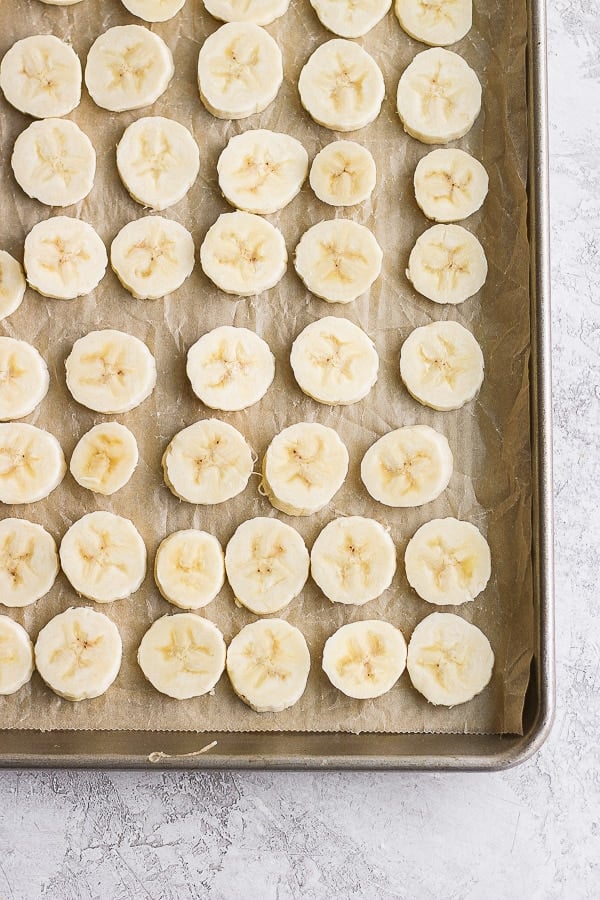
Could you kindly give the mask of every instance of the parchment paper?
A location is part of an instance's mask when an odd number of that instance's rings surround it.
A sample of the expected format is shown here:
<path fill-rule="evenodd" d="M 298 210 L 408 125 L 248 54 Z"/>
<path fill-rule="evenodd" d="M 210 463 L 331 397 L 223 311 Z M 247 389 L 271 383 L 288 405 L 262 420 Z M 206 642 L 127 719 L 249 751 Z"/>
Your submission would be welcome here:
<path fill-rule="evenodd" d="M 430 149 L 405 135 L 394 108 L 398 77 L 422 46 L 404 35 L 391 11 L 361 42 L 383 68 L 387 95 L 377 122 L 349 136 L 370 147 L 377 163 L 378 181 L 372 200 L 345 212 L 320 203 L 307 185 L 285 210 L 269 218 L 284 233 L 290 258 L 287 275 L 277 287 L 255 298 L 235 300 L 215 289 L 197 266 L 191 278 L 174 295 L 159 301 L 135 301 L 109 271 L 94 294 L 72 302 L 46 300 L 29 289 L 20 309 L 1 324 L 2 333 L 30 340 L 49 361 L 52 388 L 40 407 L 27 420 L 56 434 L 68 458 L 80 436 L 103 418 L 74 403 L 65 386 L 64 361 L 75 339 L 95 328 L 114 327 L 139 336 L 156 355 L 159 377 L 154 395 L 134 411 L 116 418 L 131 427 L 140 445 L 140 464 L 129 484 L 109 499 L 80 489 L 69 474 L 49 499 L 27 506 L 1 508 L 0 515 L 29 518 L 46 526 L 58 541 L 72 522 L 90 510 L 106 509 L 133 519 L 149 551 L 149 572 L 142 588 L 131 599 L 96 607 L 117 622 L 124 642 L 123 667 L 113 687 L 99 699 L 75 704 L 57 698 L 35 674 L 29 687 L 0 701 L 0 728 L 228 730 L 519 732 L 533 641 L 530 547 L 530 425 L 528 403 L 529 308 L 526 209 L 525 0 L 476 0 L 473 31 L 454 48 L 477 71 L 484 87 L 483 112 L 469 135 L 457 143 L 483 161 L 490 175 L 490 194 L 482 210 L 465 224 L 481 238 L 489 260 L 489 280 L 480 294 L 457 307 L 438 306 L 415 294 L 404 275 L 410 248 L 429 224 L 415 204 L 411 180 L 417 161 Z M 160 597 L 152 578 L 153 555 L 160 540 L 171 531 L 194 526 L 213 532 L 225 544 L 241 520 L 256 515 L 277 515 L 300 531 L 309 547 L 321 528 L 338 514 L 364 514 L 389 524 L 397 546 L 399 566 L 393 585 L 381 598 L 357 609 L 329 603 L 311 582 L 282 615 L 306 634 L 313 664 L 305 696 L 292 708 L 279 714 L 256 714 L 235 697 L 224 674 L 213 695 L 179 703 L 157 693 L 145 681 L 136 663 L 136 647 L 153 620 L 173 609 Z M 314 420 L 334 427 L 348 446 L 351 460 L 347 481 L 326 510 L 303 520 L 276 513 L 258 492 L 259 477 L 253 477 L 243 495 L 217 507 L 198 507 L 178 501 L 163 484 L 160 459 L 167 442 L 184 426 L 211 414 L 196 400 L 185 378 L 186 349 L 205 331 L 226 323 L 253 328 L 268 341 L 277 359 L 276 379 L 264 399 L 246 412 L 217 414 L 243 432 L 260 457 L 276 432 L 297 421 Z M 331 686 L 319 667 L 324 640 L 343 623 L 380 616 L 400 627 L 408 639 L 416 623 L 435 609 L 419 599 L 406 582 L 402 557 L 408 539 L 423 522 L 447 514 L 471 521 L 488 534 L 494 571 L 487 590 L 473 603 L 454 610 L 487 632 L 497 659 L 490 686 L 472 702 L 451 709 L 433 708 L 412 688 L 407 673 L 386 696 L 367 702 L 348 699 Z M 311 157 L 337 135 L 313 123 L 299 104 L 296 78 L 314 48 L 328 38 L 307 0 L 292 0 L 289 12 L 267 29 L 283 48 L 285 80 L 277 98 L 264 113 L 236 123 L 214 119 L 201 105 L 196 85 L 196 62 L 202 40 L 218 26 L 198 0 L 191 0 L 172 21 L 152 27 L 173 50 L 177 76 L 153 108 L 114 115 L 96 107 L 86 94 L 71 116 L 90 136 L 99 154 L 94 190 L 85 201 L 64 211 L 92 223 L 108 245 L 122 225 L 145 214 L 120 184 L 115 165 L 115 146 L 126 126 L 143 114 L 170 115 L 191 129 L 201 149 L 202 172 L 186 199 L 164 213 L 187 226 L 199 248 L 207 228 L 228 206 L 219 193 L 215 172 L 218 155 L 231 136 L 257 126 L 287 132 L 302 140 Z M 307 323 L 329 314 L 346 316 L 373 336 L 381 359 L 380 378 L 366 400 L 346 408 L 325 408 L 301 394 L 288 366 L 291 342 Z M 414 327 L 449 317 L 469 327 L 481 342 L 486 362 L 486 379 L 478 399 L 457 412 L 438 413 L 419 405 L 404 389 L 397 370 L 400 345 Z M 424 422 L 447 434 L 456 468 L 448 488 L 437 501 L 415 510 L 393 510 L 371 501 L 359 479 L 360 458 L 375 439 L 397 426 Z M 308 225 L 332 216 L 349 216 L 372 229 L 385 252 L 383 272 L 369 294 L 347 306 L 332 306 L 309 295 L 297 278 L 290 260 L 296 243 Z M 51 32 L 71 42 L 84 63 L 92 41 L 109 26 L 138 22 L 117 0 L 88 0 L 64 9 L 29 0 L 4 0 L 0 52 L 25 35 Z M 21 260 L 24 236 L 35 223 L 60 212 L 28 199 L 14 182 L 9 162 L 13 141 L 29 121 L 1 99 L 0 104 L 0 245 Z M 25 625 L 33 639 L 52 616 L 81 601 L 61 573 L 51 593 L 27 610 L 0 610 Z M 220 626 L 227 641 L 255 616 L 235 606 L 228 587 L 201 613 Z"/>

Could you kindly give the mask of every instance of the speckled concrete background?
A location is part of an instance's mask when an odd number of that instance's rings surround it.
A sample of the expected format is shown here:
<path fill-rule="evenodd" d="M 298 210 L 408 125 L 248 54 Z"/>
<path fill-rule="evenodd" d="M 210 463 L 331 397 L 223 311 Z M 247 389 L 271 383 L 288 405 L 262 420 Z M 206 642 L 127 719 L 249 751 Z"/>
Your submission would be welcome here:
<path fill-rule="evenodd" d="M 553 734 L 537 757 L 517 770 L 495 775 L 244 774 L 38 773 L 0 773 L 0 900 L 138 900 L 205 900 L 388 900 L 555 900 L 588 900 L 600 892 L 600 605 L 598 598 L 600 510 L 600 81 L 600 21 L 596 0 L 549 0 L 552 181 L 557 590 L 558 712 Z"/>

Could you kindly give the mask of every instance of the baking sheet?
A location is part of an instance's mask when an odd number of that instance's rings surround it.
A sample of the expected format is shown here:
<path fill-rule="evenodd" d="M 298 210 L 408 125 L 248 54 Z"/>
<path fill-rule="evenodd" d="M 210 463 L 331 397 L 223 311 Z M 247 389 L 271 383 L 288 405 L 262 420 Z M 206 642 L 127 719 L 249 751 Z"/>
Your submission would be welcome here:
<path fill-rule="evenodd" d="M 484 87 L 484 109 L 471 134 L 456 143 L 482 160 L 490 175 L 490 194 L 482 211 L 466 222 L 485 246 L 491 271 L 482 293 L 456 308 L 435 305 L 414 293 L 403 274 L 413 241 L 429 224 L 416 207 L 411 182 L 416 161 L 429 150 L 404 134 L 394 109 L 398 76 L 422 46 L 405 36 L 391 12 L 362 42 L 382 67 L 388 94 L 377 122 L 350 136 L 369 147 L 377 162 L 378 184 L 371 201 L 347 212 L 320 204 L 307 186 L 285 210 L 268 218 L 283 231 L 290 255 L 303 230 L 322 218 L 349 216 L 373 229 L 384 251 L 384 270 L 369 295 L 348 306 L 332 306 L 309 296 L 290 267 L 281 284 L 257 298 L 234 300 L 218 291 L 198 268 L 178 292 L 162 301 L 134 301 L 110 271 L 93 295 L 73 302 L 45 300 L 29 290 L 21 309 L 2 324 L 4 333 L 31 340 L 49 361 L 52 382 L 48 397 L 28 420 L 57 434 L 68 457 L 80 435 L 103 418 L 75 404 L 64 386 L 64 361 L 74 340 L 95 327 L 117 327 L 144 339 L 156 355 L 160 379 L 150 400 L 120 418 L 138 436 L 141 461 L 130 483 L 110 499 L 80 490 L 70 477 L 44 502 L 1 511 L 43 523 L 59 539 L 71 522 L 92 509 L 107 509 L 132 518 L 149 548 L 149 574 L 141 590 L 128 600 L 98 607 L 117 623 L 124 640 L 124 663 L 117 681 L 104 697 L 74 705 L 52 695 L 35 674 L 30 686 L 0 701 L 0 727 L 61 729 L 262 730 L 519 733 L 533 641 L 531 570 L 531 483 L 528 380 L 529 304 L 525 179 L 527 150 L 525 79 L 526 6 L 523 0 L 477 3 L 473 32 L 454 47 L 477 71 Z M 154 619 L 173 609 L 160 597 L 151 576 L 153 554 L 162 537 L 178 528 L 199 527 L 215 533 L 224 544 L 242 519 L 255 515 L 277 515 L 301 531 L 309 547 L 322 526 L 339 514 L 367 514 L 389 524 L 398 549 L 399 569 L 391 589 L 381 598 L 357 609 L 330 604 L 311 582 L 282 616 L 302 629 L 311 648 L 312 666 L 306 693 L 296 706 L 280 714 L 255 714 L 235 697 L 225 675 L 212 695 L 179 703 L 156 693 L 145 681 L 134 660 L 140 638 Z M 259 477 L 254 477 L 243 495 L 217 507 L 195 507 L 175 499 L 161 481 L 160 456 L 175 431 L 210 413 L 194 397 L 185 378 L 185 350 L 206 330 L 227 323 L 253 328 L 268 341 L 278 361 L 275 383 L 260 404 L 240 413 L 217 414 L 243 432 L 260 457 L 274 434 L 294 421 L 313 420 L 334 426 L 351 451 L 349 478 L 328 508 L 306 520 L 276 513 L 258 492 Z M 449 710 L 432 708 L 412 688 L 406 673 L 388 695 L 367 703 L 348 699 L 331 687 L 319 667 L 325 638 L 345 622 L 382 616 L 400 627 L 408 638 L 416 622 L 435 609 L 419 599 L 407 585 L 401 560 L 407 541 L 422 522 L 445 514 L 471 520 L 486 533 L 492 550 L 493 576 L 483 596 L 457 612 L 484 629 L 496 653 L 496 666 L 490 686 L 472 702 Z M 213 119 L 198 100 L 195 75 L 197 53 L 204 37 L 218 26 L 199 3 L 189 0 L 182 13 L 168 23 L 152 26 L 170 45 L 176 62 L 176 78 L 152 109 L 115 115 L 96 108 L 86 95 L 71 117 L 90 135 L 99 153 L 95 188 L 84 202 L 65 211 L 91 222 L 108 244 L 124 223 L 145 214 L 120 185 L 114 163 L 114 148 L 124 128 L 141 114 L 169 115 L 191 128 L 202 151 L 201 175 L 185 200 L 164 213 L 190 228 L 198 248 L 208 227 L 227 207 L 216 186 L 216 159 L 230 136 L 256 126 L 286 131 L 303 141 L 311 157 L 337 135 L 314 124 L 300 106 L 296 88 L 298 74 L 313 48 L 328 38 L 307 1 L 292 3 L 287 15 L 268 28 L 284 50 L 285 81 L 275 102 L 261 115 L 233 123 Z M 327 409 L 306 398 L 295 385 L 289 365 L 289 349 L 296 334 L 310 321 L 328 314 L 345 315 L 372 335 L 381 358 L 380 379 L 367 399 L 349 408 Z M 398 374 L 398 349 L 413 327 L 449 317 L 469 327 L 481 342 L 486 362 L 486 381 L 476 402 L 456 412 L 438 413 L 420 406 L 404 390 Z M 420 422 L 445 432 L 455 455 L 455 470 L 448 489 L 437 501 L 415 510 L 391 510 L 370 500 L 357 475 L 363 453 L 375 439 L 393 427 Z M 63 8 L 5 0 L 6 25 L 0 44 L 2 54 L 17 39 L 36 32 L 52 32 L 71 41 L 83 61 L 94 38 L 108 26 L 138 22 L 115 0 Z M 0 245 L 21 259 L 25 233 L 52 211 L 25 197 L 13 180 L 9 162 L 12 143 L 29 120 L 1 101 L 0 123 L 2 219 Z M 54 614 L 80 601 L 61 574 L 52 592 L 31 609 L 3 611 L 25 625 L 33 637 Z M 227 640 L 255 616 L 235 606 L 228 587 L 202 613 L 221 627 Z"/>

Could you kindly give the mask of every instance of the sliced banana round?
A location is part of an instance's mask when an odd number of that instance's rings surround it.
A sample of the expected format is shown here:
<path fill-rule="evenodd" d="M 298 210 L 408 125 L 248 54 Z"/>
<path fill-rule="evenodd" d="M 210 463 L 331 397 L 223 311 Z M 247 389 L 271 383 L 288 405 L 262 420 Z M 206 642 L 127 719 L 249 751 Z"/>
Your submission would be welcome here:
<path fill-rule="evenodd" d="M 26 288 L 25 276 L 21 265 L 6 251 L 0 249 L 0 319 L 4 319 L 17 310 L 23 299 Z"/>
<path fill-rule="evenodd" d="M 145 544 L 137 529 L 129 519 L 104 511 L 95 511 L 85 515 L 71 525 L 61 541 L 59 553 L 63 572 L 75 590 L 82 596 L 100 603 L 106 603 L 126 598 L 139 589 L 145 577 L 147 557 Z"/>
<path fill-rule="evenodd" d="M 178 203 L 185 196 L 196 180 L 200 166 L 200 158 L 198 146 L 189 130 L 175 120 L 159 116 L 141 117 L 126 128 L 117 146 L 116 155 L 117 168 L 122 182 L 135 201 L 150 209 L 160 211 Z"/>
<path fill-rule="evenodd" d="M 407 648 L 405 640 L 400 630 L 389 623 L 381 620 L 366 620 L 343 625 L 326 641 L 323 652 L 322 668 L 333 685 L 344 694 L 355 699 L 372 699 L 387 693 L 395 684 L 406 667 Z"/>
<path fill-rule="evenodd" d="M 225 669 L 226 647 L 224 638 L 217 626 L 205 619 L 192 613 L 180 613 L 173 615 L 166 615 L 154 622 L 143 637 L 138 650 L 138 663 L 144 675 L 157 691 L 178 700 L 183 700 L 204 695 L 213 690 Z"/>
<path fill-rule="evenodd" d="M 239 411 L 253 405 L 262 398 L 272 383 L 275 372 L 275 359 L 267 343 L 255 333 L 245 328 L 230 326 L 220 326 L 204 335 L 190 347 L 187 356 L 186 372 L 195 395 L 209 408 L 227 411 Z"/>
<path fill-rule="evenodd" d="M 229 645 L 227 653 L 227 670 L 233 689 L 240 699 L 257 712 L 279 712 L 294 705 L 304 693 L 310 668 L 310 655 L 306 641 L 300 630 L 281 619 L 273 618 L 257 621 L 246 626 L 235 636 Z"/>
<path fill-rule="evenodd" d="M 215 18 L 227 22 L 250 22 L 262 26 L 269 24 L 286 13 L 289 6 L 290 0 L 202 0 L 207 11 Z"/>
<path fill-rule="evenodd" d="M 344 38 L 357 38 L 365 35 L 383 18 L 390 8 L 392 0 L 340 0 L 309 0 L 322 24 L 331 32 Z"/>
<path fill-rule="evenodd" d="M 231 205 L 247 212 L 264 215 L 273 213 L 285 207 L 300 191 L 308 172 L 308 154 L 300 142 L 289 135 L 261 129 L 247 131 L 232 137 L 220 156 L 217 165 L 220 190 Z"/>
<path fill-rule="evenodd" d="M 271 35 L 262 28 L 250 22 L 232 22 L 221 26 L 206 39 L 200 51 L 198 62 L 198 83 L 201 100 L 208 111 L 218 118 L 227 119 L 241 119 L 263 111 L 276 97 L 283 79 L 283 67 L 281 50 Z"/>
<path fill-rule="evenodd" d="M 47 365 L 35 347 L 25 341 L 15 339 L 10 337 L 0 336 L 0 421 L 4 422 L 25 417 L 31 413 L 46 396 L 49 386 L 49 375 Z"/>
<path fill-rule="evenodd" d="M 444 144 L 464 136 L 472 127 L 480 112 L 482 89 L 477 75 L 461 57 L 450 51 L 440 48 L 433 48 L 417 54 L 400 79 L 397 94 L 397 110 L 407 133 L 426 144 Z"/>
<path fill-rule="evenodd" d="M 38 671 L 45 683 L 59 696 L 72 701 L 78 701 L 95 698 L 105 693 L 115 680 L 120 670 L 122 655 L 122 641 L 117 627 L 106 615 L 89 608 L 82 607 L 69 609 L 51 619 L 39 633 L 35 646 L 35 660 Z"/>
<path fill-rule="evenodd" d="M 426 216 L 434 221 L 443 223 L 459 221 L 468 217 L 480 209 L 488 193 L 489 179 L 484 166 L 477 160 L 465 151 L 455 148 L 449 149 L 445 148 L 433 150 L 419 161 L 415 171 L 414 184 L 416 201 Z"/>
<path fill-rule="evenodd" d="M 296 338 L 291 348 L 290 361 L 295 379 L 304 393 L 321 403 L 332 405 L 348 405 L 363 399 L 369 392 L 377 380 L 379 360 L 374 344 L 365 332 L 346 318 L 327 316 L 309 324 Z"/>
<path fill-rule="evenodd" d="M 381 272 L 383 253 L 375 237 L 369 229 L 349 219 L 333 219 L 316 223 L 304 233 L 295 250 L 294 264 L 297 273 L 309 291 L 330 303 L 350 303 L 368 291 Z"/>
<path fill-rule="evenodd" d="M 407 668 L 413 686 L 431 703 L 437 705 L 452 706 L 469 701 L 486 687 L 490 680 L 494 664 L 494 654 L 488 639 L 481 630 L 458 616 L 447 613 L 432 613 L 419 623 L 412 634 L 408 647 Z"/>
<path fill-rule="evenodd" d="M 429 426 L 417 425 L 402 427 L 388 433 L 375 442 L 366 452 L 361 463 L 361 478 L 370 495 L 376 500 L 388 506 L 397 507 L 415 507 L 433 501 L 444 491 L 448 484 L 453 471 L 453 457 L 446 437 Z"/>
<path fill-rule="evenodd" d="M 203 271 L 214 284 L 226 293 L 242 296 L 252 296 L 274 287 L 282 278 L 287 268 L 287 253 L 284 239 L 280 231 L 260 216 L 240 211 L 222 214 L 208 231 L 200 249 L 200 260 Z"/>
<path fill-rule="evenodd" d="M 0 521 L 0 602 L 8 607 L 25 607 L 35 602 L 48 593 L 53 585 L 59 570 L 59 563 L 56 545 L 52 536 L 41 526 L 23 519 L 7 518 Z"/>
<path fill-rule="evenodd" d="M 156 365 L 154 357 L 144 343 L 132 335 L 111 329 L 90 332 L 76 341 L 65 363 L 67 387 L 75 400 L 90 409 L 107 414 L 116 414 L 126 412 L 141 404 L 153 391 L 156 381 Z"/>
<path fill-rule="evenodd" d="M 333 39 L 319 46 L 313 53 L 300 73 L 298 87 L 302 105 L 317 123 L 336 131 L 347 132 L 363 128 L 378 117 L 385 94 L 385 86 L 380 68 L 370 55 L 358 44 L 344 39 Z"/>
<path fill-rule="evenodd" d="M 108 260 L 104 243 L 91 225 L 78 219 L 65 216 L 55 216 L 36 224 L 26 236 L 24 246 L 24 266 L 29 285 L 42 295 L 54 299 L 69 300 L 92 293 L 104 276 Z"/>
<path fill-rule="evenodd" d="M 301 592 L 308 578 L 309 570 L 309 554 L 301 535 L 290 526 L 276 519 L 267 517 L 257 517 L 244 522 L 239 526 L 227 545 L 225 555 L 225 564 L 228 581 L 238 602 L 257 615 L 268 615 L 281 611 Z"/>
<path fill-rule="evenodd" d="M 287 427 L 274 437 L 266 451 L 263 462 L 263 488 L 273 507 L 289 515 L 308 516 L 318 511 L 328 504 L 343 484 L 348 470 L 349 458 L 347 449 L 334 429 L 314 422 L 303 422 Z"/>
<path fill-rule="evenodd" d="M 217 419 L 203 419 L 177 433 L 168 446 L 163 456 L 162 463 L 165 483 L 174 495 L 187 502 L 204 505 L 221 503 L 232 498 L 245 489 L 253 468 L 252 451 L 242 434 L 232 426 Z"/>
<path fill-rule="evenodd" d="M 103 495 L 111 495 L 123 487 L 130 479 L 138 463 L 138 447 L 135 437 L 128 428 L 118 422 L 104 422 L 93 427 L 80 438 L 72 454 L 70 462 L 70 471 L 76 482 L 84 488 Z"/>
<path fill-rule="evenodd" d="M 326 145 L 314 158 L 310 171 L 310 185 L 319 200 L 334 206 L 352 206 L 363 202 L 371 196 L 376 183 L 376 166 L 371 153 L 367 148 L 355 142 L 347 140 L 339 140 Z"/>
<path fill-rule="evenodd" d="M 476 294 L 483 286 L 487 278 L 488 268 L 486 256 L 482 246 L 475 236 L 461 226 L 452 224 L 439 224 L 431 227 L 418 238 L 410 254 L 406 276 L 419 293 L 436 303 L 459 304 Z"/>
<path fill-rule="evenodd" d="M 328 599 L 335 603 L 360 606 L 380 596 L 390 585 L 396 570 L 396 552 L 394 543 L 388 531 L 378 521 L 360 516 L 339 517 L 325 526 L 313 544 L 310 557 L 311 573 L 313 579 Z"/>
<path fill-rule="evenodd" d="M 57 439 L 49 432 L 28 424 L 11 422 L 0 424 L 0 502 L 7 504 L 22 504 L 35 502 L 48 496 L 62 481 L 66 472 L 66 463 L 62 449 Z"/>
<path fill-rule="evenodd" d="M 160 22 L 164 22 L 174 17 L 184 6 L 186 0 L 121 0 L 124 7 L 132 14 L 150 23 Z"/>
<path fill-rule="evenodd" d="M 224 556 L 223 550 L 217 538 L 206 532 L 195 529 L 188 529 L 172 533 L 161 542 L 156 553 L 154 572 L 156 584 L 164 598 L 175 606 L 185 609 L 201 609 L 214 600 L 223 586 L 225 577 Z"/>
<path fill-rule="evenodd" d="M 0 697 L 15 693 L 29 681 L 33 673 L 34 663 L 33 645 L 25 629 L 8 617 L 0 615 Z"/>
<path fill-rule="evenodd" d="M 192 272 L 195 260 L 195 250 L 192 236 L 186 228 L 177 222 L 160 216 L 147 216 L 129 223 L 122 228 L 112 242 L 110 252 L 111 266 L 122 284 L 136 299 L 160 299 L 172 293 L 180 287 Z"/>
<path fill-rule="evenodd" d="M 72 47 L 52 34 L 41 34 L 29 36 L 16 42 L 4 56 L 0 64 L 0 86 L 7 101 L 17 109 L 38 119 L 64 116 L 77 107 L 81 98 L 82 69 L 79 59 Z"/>
<path fill-rule="evenodd" d="M 452 44 L 463 38 L 472 27 L 472 0 L 395 0 L 395 12 L 401 26 L 406 33 L 417 40 L 432 46 L 444 46 Z"/>

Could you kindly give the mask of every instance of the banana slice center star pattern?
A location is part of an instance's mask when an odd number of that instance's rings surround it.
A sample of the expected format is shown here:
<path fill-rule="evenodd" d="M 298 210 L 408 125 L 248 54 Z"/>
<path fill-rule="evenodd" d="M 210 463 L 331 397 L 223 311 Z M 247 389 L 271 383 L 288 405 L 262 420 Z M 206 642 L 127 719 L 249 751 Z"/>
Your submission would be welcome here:
<path fill-rule="evenodd" d="M 187 628 L 184 633 L 180 628 L 171 632 L 169 643 L 157 648 L 166 661 L 178 661 L 183 671 L 195 675 L 206 675 L 210 673 L 206 666 L 207 657 L 211 658 L 215 655 L 209 646 L 197 643 L 191 628 Z"/>
<path fill-rule="evenodd" d="M 24 571 L 35 572 L 31 563 L 34 555 L 35 547 L 35 543 L 34 539 L 30 539 L 25 547 L 19 550 L 14 536 L 8 535 L 0 548 L 0 569 L 2 573 L 9 576 L 14 586 L 23 584 L 25 580 Z"/>
<path fill-rule="evenodd" d="M 132 89 L 137 92 L 141 91 L 147 76 L 154 64 L 153 56 L 149 49 L 141 44 L 135 44 L 117 52 L 109 50 L 104 50 L 106 67 L 113 77 L 108 86 L 109 90 L 117 88 L 122 88 L 128 91 Z"/>
<path fill-rule="evenodd" d="M 101 634 L 93 639 L 84 631 L 78 623 L 74 623 L 71 629 L 67 626 L 64 630 L 65 642 L 50 655 L 50 664 L 54 664 L 58 659 L 65 658 L 65 668 L 61 673 L 60 678 L 72 678 L 78 670 L 91 667 L 93 663 L 92 655 L 94 650 L 102 646 L 104 639 Z"/>

